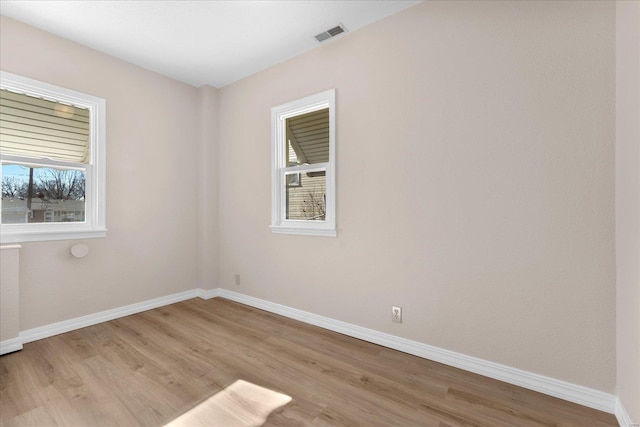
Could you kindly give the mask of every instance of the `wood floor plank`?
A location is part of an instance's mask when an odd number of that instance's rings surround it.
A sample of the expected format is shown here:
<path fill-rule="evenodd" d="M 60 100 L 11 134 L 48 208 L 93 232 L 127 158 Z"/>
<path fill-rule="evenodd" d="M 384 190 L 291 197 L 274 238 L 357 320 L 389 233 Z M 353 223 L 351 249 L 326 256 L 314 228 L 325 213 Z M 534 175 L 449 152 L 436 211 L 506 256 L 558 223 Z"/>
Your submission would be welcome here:
<path fill-rule="evenodd" d="M 211 300 L 193 299 L 27 344 L 23 350 L 0 357 L 0 426 L 159 426 L 206 420 L 227 420 L 235 425 L 253 425 L 257 408 L 240 390 L 267 390 L 265 396 L 289 396 L 292 400 L 283 406 L 279 402 L 264 422 L 265 426 L 308 426 L 535 427 L 553 426 L 598 427 L 617 426 L 614 416 L 525 389 L 349 337 L 216 297 Z"/>
<path fill-rule="evenodd" d="M 20 427 L 27 426 L 31 427 L 52 426 L 58 426 L 54 419 L 50 416 L 46 408 L 42 406 L 23 413 L 11 419 L 5 424 L 0 424 L 7 427 Z"/>

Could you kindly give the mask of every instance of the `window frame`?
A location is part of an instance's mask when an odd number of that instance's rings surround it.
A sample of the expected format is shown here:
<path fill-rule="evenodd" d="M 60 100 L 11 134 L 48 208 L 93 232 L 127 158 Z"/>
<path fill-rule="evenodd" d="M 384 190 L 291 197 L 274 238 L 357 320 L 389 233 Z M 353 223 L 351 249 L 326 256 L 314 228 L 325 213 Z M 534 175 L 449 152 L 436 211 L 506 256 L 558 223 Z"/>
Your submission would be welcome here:
<path fill-rule="evenodd" d="M 335 142 L 335 88 L 271 108 L 271 150 L 272 162 L 271 199 L 272 211 L 270 228 L 273 233 L 333 237 L 337 236 L 336 227 Z M 286 139 L 286 119 L 319 110 L 329 108 L 329 162 L 321 163 L 287 166 L 286 161 L 288 145 Z M 286 174 L 310 172 L 324 170 L 326 178 L 325 221 L 291 220 L 286 218 L 286 195 L 287 185 Z"/>
<path fill-rule="evenodd" d="M 36 223 L 24 224 L 0 224 L 0 244 L 38 241 L 65 240 L 106 237 L 106 100 L 101 98 L 7 72 L 0 70 L 0 88 L 46 99 L 70 104 L 88 109 L 90 118 L 89 145 L 89 158 L 87 164 L 54 160 L 47 158 L 33 158 L 22 156 L 0 154 L 0 164 L 8 163 L 31 166 L 81 170 L 85 173 L 85 222 Z M 0 180 L 3 173 L 0 167 Z"/>

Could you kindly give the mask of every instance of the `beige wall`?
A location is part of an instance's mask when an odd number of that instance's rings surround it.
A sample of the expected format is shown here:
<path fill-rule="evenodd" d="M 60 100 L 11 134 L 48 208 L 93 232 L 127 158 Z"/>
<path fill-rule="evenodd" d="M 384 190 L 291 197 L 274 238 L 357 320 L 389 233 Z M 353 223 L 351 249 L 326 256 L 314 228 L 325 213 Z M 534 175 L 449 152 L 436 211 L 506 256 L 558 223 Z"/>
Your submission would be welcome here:
<path fill-rule="evenodd" d="M 617 393 L 633 422 L 640 422 L 640 227 L 640 30 L 640 1 L 618 1 L 617 6 L 616 37 L 616 157 L 616 235 L 617 287 Z"/>
<path fill-rule="evenodd" d="M 615 2 L 489 2 L 425 2 L 220 90 L 219 202 L 220 206 L 220 286 L 267 300 L 611 393 L 615 391 L 614 136 L 615 80 Z M 337 91 L 337 239 L 271 234 L 270 230 L 270 107 L 334 87 Z M 391 304 L 403 306 L 404 324 L 390 322 Z M 242 275 L 240 287 L 232 284 L 235 273 Z"/>
<path fill-rule="evenodd" d="M 196 278 L 198 229 L 197 216 L 197 157 L 199 93 L 197 89 L 132 65 L 2 16 L 0 24 L 0 64 L 3 70 L 104 98 L 107 102 L 107 238 L 86 240 L 92 252 L 84 259 L 74 259 L 69 254 L 70 242 L 61 241 L 24 244 L 21 253 L 20 327 L 24 330 L 195 288 Z"/>
<path fill-rule="evenodd" d="M 4 70 L 106 98 L 108 111 L 108 238 L 87 241 L 92 251 L 86 259 L 71 259 L 66 242 L 28 243 L 21 252 L 21 326 L 23 330 L 186 290 L 219 286 L 315 313 L 608 392 L 615 392 L 614 132 L 615 128 L 615 2 L 435 2 L 418 5 L 220 90 L 190 87 L 3 17 L 0 26 L 0 65 Z M 338 235 L 337 239 L 270 234 L 270 107 L 334 87 L 337 91 Z M 403 306 L 404 324 L 390 322 L 390 305 Z M 241 274 L 241 286 L 234 286 L 234 274 Z"/>
<path fill-rule="evenodd" d="M 218 160 L 218 119 L 219 113 L 218 90 L 209 86 L 203 86 L 198 90 L 199 100 L 200 137 L 197 149 L 198 156 L 197 171 L 198 207 L 197 211 L 198 217 L 198 234 L 197 238 L 198 252 L 198 270 L 197 284 L 200 289 L 214 289 L 218 287 L 217 273 L 218 247 L 218 170 L 217 166 Z"/>

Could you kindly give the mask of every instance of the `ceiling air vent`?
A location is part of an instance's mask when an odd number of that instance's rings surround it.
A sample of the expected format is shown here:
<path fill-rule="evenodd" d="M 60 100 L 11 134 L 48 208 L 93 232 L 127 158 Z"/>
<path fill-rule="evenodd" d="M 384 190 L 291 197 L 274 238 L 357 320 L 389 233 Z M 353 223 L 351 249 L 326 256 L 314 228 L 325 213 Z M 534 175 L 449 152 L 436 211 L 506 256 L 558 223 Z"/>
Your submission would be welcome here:
<path fill-rule="evenodd" d="M 342 25 L 339 25 L 319 34 L 315 36 L 318 42 L 322 42 L 326 40 L 336 36 L 346 31 Z"/>

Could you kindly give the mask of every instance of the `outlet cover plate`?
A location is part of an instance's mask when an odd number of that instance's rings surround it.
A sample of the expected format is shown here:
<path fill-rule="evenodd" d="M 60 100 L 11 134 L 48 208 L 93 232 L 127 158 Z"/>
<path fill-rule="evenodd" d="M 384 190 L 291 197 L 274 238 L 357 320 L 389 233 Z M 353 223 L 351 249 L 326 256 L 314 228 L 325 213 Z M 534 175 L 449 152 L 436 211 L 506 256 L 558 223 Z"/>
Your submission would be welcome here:
<path fill-rule="evenodd" d="M 392 321 L 399 323 L 402 323 L 402 308 L 398 306 L 392 306 Z"/>

